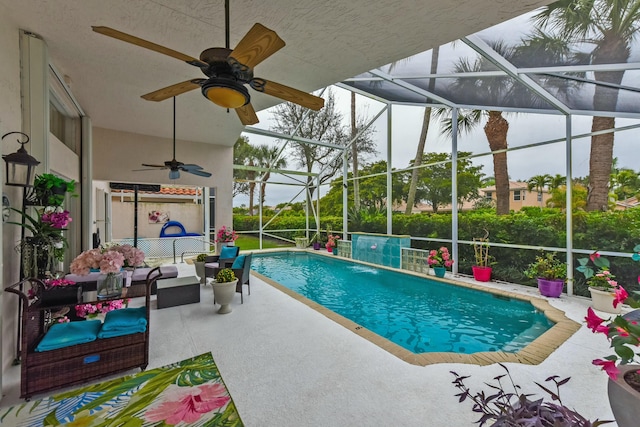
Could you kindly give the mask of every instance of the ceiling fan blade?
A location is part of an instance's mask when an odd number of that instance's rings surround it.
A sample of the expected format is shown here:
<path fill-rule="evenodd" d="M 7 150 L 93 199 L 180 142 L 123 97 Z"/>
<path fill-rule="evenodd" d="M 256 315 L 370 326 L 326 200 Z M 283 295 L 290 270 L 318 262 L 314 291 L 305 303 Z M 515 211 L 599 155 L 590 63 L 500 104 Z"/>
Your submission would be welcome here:
<path fill-rule="evenodd" d="M 250 103 L 249 103 L 244 106 L 235 109 L 236 112 L 240 120 L 243 125 L 251 125 L 255 124 L 259 122 L 258 118 L 254 109 Z"/>
<path fill-rule="evenodd" d="M 166 165 L 162 165 L 146 164 L 142 164 L 142 166 L 153 168 L 167 169 L 168 167 Z"/>
<path fill-rule="evenodd" d="M 204 81 L 204 79 L 192 79 L 169 86 L 152 92 L 141 96 L 145 100 L 158 102 L 185 93 L 189 91 L 200 87 L 200 81 Z"/>
<path fill-rule="evenodd" d="M 168 169 L 166 168 L 144 168 L 142 169 L 134 169 L 131 171 L 155 171 L 163 169 Z"/>
<path fill-rule="evenodd" d="M 102 26 L 92 26 L 93 31 L 98 33 L 151 50 L 186 62 L 191 65 L 197 66 L 201 68 L 207 68 L 208 64 L 198 59 L 182 53 L 160 45 L 137 37 L 111 28 Z"/>
<path fill-rule="evenodd" d="M 191 170 L 199 170 L 203 169 L 203 167 L 193 164 L 184 164 L 180 166 L 182 169 L 186 171 Z"/>
<path fill-rule="evenodd" d="M 229 56 L 241 64 L 245 65 L 250 68 L 254 68 L 258 64 L 285 46 L 285 42 L 273 31 L 258 23 L 257 22 L 241 40 Z"/>
<path fill-rule="evenodd" d="M 310 94 L 294 88 L 270 81 L 259 79 L 255 79 L 251 81 L 251 86 L 258 91 L 286 100 L 316 111 L 324 107 L 324 99 Z M 254 80 L 258 80 L 260 84 L 253 85 Z"/>
<path fill-rule="evenodd" d="M 186 172 L 196 175 L 206 177 L 210 177 L 213 175 L 210 173 L 205 171 L 199 170 L 183 170 Z"/>

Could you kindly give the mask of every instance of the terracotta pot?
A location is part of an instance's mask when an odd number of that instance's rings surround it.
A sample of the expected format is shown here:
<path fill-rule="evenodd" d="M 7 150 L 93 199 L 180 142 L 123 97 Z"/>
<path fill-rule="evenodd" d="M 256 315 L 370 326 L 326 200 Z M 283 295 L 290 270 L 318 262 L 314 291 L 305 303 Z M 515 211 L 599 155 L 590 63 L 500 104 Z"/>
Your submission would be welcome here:
<path fill-rule="evenodd" d="M 482 282 L 487 282 L 491 280 L 491 275 L 492 269 L 491 267 L 479 266 L 472 266 L 473 275 L 475 280 Z"/>
<path fill-rule="evenodd" d="M 640 392 L 631 387 L 625 380 L 625 375 L 631 371 L 636 371 L 640 369 L 640 365 L 619 365 L 620 373 L 616 381 L 609 379 L 608 386 L 608 393 L 610 405 L 617 423 L 619 427 L 637 427 L 640 419 Z"/>
<path fill-rule="evenodd" d="M 433 269 L 436 277 L 442 278 L 444 277 L 446 272 L 446 268 L 441 266 L 434 266 Z"/>
<path fill-rule="evenodd" d="M 538 286 L 540 294 L 544 296 L 558 298 L 561 294 L 563 290 L 564 283 L 564 279 L 550 279 L 538 278 Z"/>
<path fill-rule="evenodd" d="M 622 305 L 620 304 L 615 308 L 613 307 L 613 303 L 615 296 L 615 294 L 609 291 L 604 291 L 596 289 L 590 287 L 589 290 L 591 294 L 593 308 L 597 310 L 609 313 L 618 314 L 621 312 Z"/>

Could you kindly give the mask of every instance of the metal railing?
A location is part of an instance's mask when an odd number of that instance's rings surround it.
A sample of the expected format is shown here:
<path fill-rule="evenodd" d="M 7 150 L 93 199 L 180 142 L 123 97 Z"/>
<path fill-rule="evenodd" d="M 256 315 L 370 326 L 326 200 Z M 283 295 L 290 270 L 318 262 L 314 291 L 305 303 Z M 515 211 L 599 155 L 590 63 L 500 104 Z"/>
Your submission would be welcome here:
<path fill-rule="evenodd" d="M 195 253 L 204 253 L 215 252 L 215 244 L 203 238 L 188 236 L 183 237 L 169 238 L 138 238 L 137 247 L 144 252 L 146 258 L 168 258 L 173 257 L 173 262 L 175 265 L 178 253 L 181 255 L 181 262 L 184 262 L 184 254 Z M 124 239 L 114 239 L 113 243 L 133 245 L 133 238 L 126 238 Z"/>

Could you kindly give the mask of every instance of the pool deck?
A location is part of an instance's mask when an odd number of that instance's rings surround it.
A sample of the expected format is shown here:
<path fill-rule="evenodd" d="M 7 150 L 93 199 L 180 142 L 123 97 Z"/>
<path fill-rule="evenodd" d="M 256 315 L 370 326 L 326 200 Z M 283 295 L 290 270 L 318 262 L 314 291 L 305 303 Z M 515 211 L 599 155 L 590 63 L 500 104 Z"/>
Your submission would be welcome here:
<path fill-rule="evenodd" d="M 411 426 L 457 427 L 470 426 L 479 418 L 471 409 L 471 402 L 458 403 L 451 371 L 470 376 L 466 382 L 473 390 L 488 389 L 484 384 L 503 372 L 497 364 L 481 365 L 446 362 L 421 366 L 409 363 L 258 278 L 251 277 L 251 295 L 244 294 L 244 304 L 240 304 L 240 295 L 236 295 L 229 314 L 217 315 L 211 286 L 201 286 L 201 302 L 158 310 L 152 301 L 150 369 L 210 351 L 214 358 L 246 426 L 310 426 Z M 565 405 L 573 408 L 589 419 L 613 419 L 607 397 L 607 376 L 590 361 L 611 354 L 605 337 L 593 334 L 582 323 L 590 302 L 588 298 L 563 296 L 560 298 L 544 298 L 552 308 L 562 311 L 578 329 L 538 364 L 506 363 L 515 381 L 524 391 L 541 397 L 546 395 L 533 382 L 544 384 L 548 376 L 572 377 L 561 389 L 561 396 Z M 2 408 L 19 402 L 19 367 L 10 367 L 4 371 Z M 511 284 L 489 282 L 482 285 L 526 297 L 539 297 L 537 289 Z M 177 263 L 180 277 L 195 274 L 194 265 Z M 480 285 L 472 279 L 461 277 L 454 279 L 473 285 Z"/>

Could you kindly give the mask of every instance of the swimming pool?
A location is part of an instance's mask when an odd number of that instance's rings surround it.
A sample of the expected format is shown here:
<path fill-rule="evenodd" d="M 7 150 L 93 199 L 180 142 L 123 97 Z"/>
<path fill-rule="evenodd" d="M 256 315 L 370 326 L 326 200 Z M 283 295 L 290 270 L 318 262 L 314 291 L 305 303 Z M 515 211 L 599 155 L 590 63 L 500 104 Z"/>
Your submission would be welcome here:
<path fill-rule="evenodd" d="M 447 352 L 467 354 L 482 352 L 518 352 L 553 326 L 552 322 L 529 302 L 402 273 L 307 252 L 277 252 L 265 254 L 254 254 L 252 265 L 253 270 L 318 303 L 413 353 Z"/>

